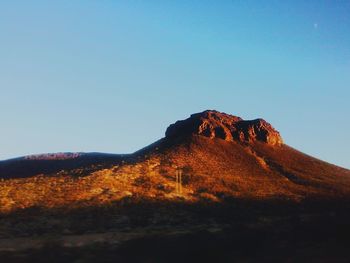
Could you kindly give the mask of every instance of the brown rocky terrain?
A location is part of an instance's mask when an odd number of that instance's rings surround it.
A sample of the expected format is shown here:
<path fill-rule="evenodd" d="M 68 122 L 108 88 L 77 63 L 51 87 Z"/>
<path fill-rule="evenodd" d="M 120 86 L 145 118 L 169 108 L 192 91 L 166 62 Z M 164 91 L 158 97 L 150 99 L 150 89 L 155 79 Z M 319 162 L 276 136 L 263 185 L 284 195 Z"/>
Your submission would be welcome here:
<path fill-rule="evenodd" d="M 273 128 L 269 123 L 262 119 L 250 120 L 244 120 L 238 117 L 212 110 L 208 110 L 203 112 L 191 115 L 191 117 L 185 120 L 179 121 L 169 126 L 166 132 L 166 137 L 170 138 L 173 137 L 178 137 L 192 135 L 198 135 L 213 138 L 223 139 L 227 141 L 232 141 L 249 142 L 260 141 L 272 145 L 278 145 L 284 143 L 278 131 Z"/>
<path fill-rule="evenodd" d="M 211 261 L 225 262 L 282 261 L 314 262 L 309 258 L 314 256 L 315 261 L 340 262 L 349 260 L 343 248 L 348 246 L 347 231 L 350 190 L 350 171 L 322 161 L 302 153 L 285 144 L 279 132 L 263 119 L 249 120 L 216 111 L 204 111 L 170 125 L 162 139 L 130 155 L 78 154 L 61 154 L 29 157 L 0 162 L 0 253 L 10 261 L 29 258 L 39 262 L 43 255 L 58 254 L 51 260 L 64 261 L 81 260 L 94 263 L 99 255 L 107 255 L 105 262 L 117 260 L 124 262 L 146 262 Z M 177 247 L 183 251 L 183 256 L 166 257 L 167 253 L 173 253 L 171 247 Z M 164 250 L 164 254 L 148 245 L 153 242 Z M 90 261 L 83 256 L 89 253 L 94 260 Z M 187 244 L 197 243 L 191 250 Z M 131 255 L 134 249 L 139 251 L 138 255 Z M 196 257 L 200 249 L 202 254 Z"/>

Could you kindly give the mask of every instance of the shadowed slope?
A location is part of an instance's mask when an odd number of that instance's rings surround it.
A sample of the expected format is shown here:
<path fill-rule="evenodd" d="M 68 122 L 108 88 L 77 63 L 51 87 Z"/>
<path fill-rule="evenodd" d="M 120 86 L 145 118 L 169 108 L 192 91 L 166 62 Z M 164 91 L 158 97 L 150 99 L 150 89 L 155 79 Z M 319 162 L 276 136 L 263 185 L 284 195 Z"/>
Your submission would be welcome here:
<path fill-rule="evenodd" d="M 72 170 L 76 169 L 91 170 L 95 170 L 99 168 L 94 166 L 106 166 L 112 163 L 114 164 L 119 162 L 128 155 L 123 155 L 99 153 L 57 153 L 55 154 L 50 154 L 32 155 L 8 160 L 0 161 L 0 178 L 20 178 L 29 177 L 42 174 L 50 174 L 57 173 L 63 170 Z"/>

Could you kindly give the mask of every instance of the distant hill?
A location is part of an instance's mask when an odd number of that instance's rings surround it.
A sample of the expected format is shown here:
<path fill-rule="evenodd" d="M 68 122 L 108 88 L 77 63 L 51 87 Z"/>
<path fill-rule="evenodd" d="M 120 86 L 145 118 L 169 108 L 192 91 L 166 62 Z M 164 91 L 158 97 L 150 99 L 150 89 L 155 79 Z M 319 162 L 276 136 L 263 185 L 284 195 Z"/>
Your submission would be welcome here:
<path fill-rule="evenodd" d="M 72 153 L 68 152 L 66 153 L 54 153 L 31 155 L 26 156 L 3 161 L 0 161 L 0 178 L 18 178 L 31 177 L 36 175 L 51 174 L 57 173 L 61 171 L 68 171 L 76 169 L 82 169 L 87 171 L 97 166 L 112 164 L 115 164 L 122 160 L 126 155 L 122 155 L 101 153 Z"/>

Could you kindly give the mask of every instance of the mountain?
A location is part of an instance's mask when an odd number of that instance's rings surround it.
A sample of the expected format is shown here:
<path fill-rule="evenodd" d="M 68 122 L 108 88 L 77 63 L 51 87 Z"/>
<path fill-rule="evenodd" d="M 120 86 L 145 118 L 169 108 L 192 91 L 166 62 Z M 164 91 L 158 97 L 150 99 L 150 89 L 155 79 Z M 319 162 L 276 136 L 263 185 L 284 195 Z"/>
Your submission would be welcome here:
<path fill-rule="evenodd" d="M 129 155 L 119 155 L 95 153 L 67 153 L 49 154 L 29 156 L 0 162 L 0 178 L 28 178 L 43 175 L 56 176 L 73 176 L 74 180 L 86 180 L 86 176 L 90 175 L 89 181 L 100 176 L 107 175 L 117 183 L 116 178 L 125 178 L 124 189 L 132 193 L 136 191 L 131 188 L 138 187 L 137 191 L 148 197 L 154 195 L 161 199 L 174 198 L 175 180 L 176 169 L 182 170 L 182 197 L 191 200 L 197 200 L 204 196 L 217 201 L 230 197 L 240 197 L 257 199 L 266 198 L 284 198 L 298 200 L 309 198 L 332 198 L 348 196 L 350 192 L 350 171 L 313 158 L 298 151 L 285 144 L 279 132 L 263 119 L 249 120 L 223 113 L 208 110 L 203 112 L 191 115 L 188 119 L 179 121 L 169 126 L 165 133 L 165 137 L 147 147 Z M 152 190 L 144 191 L 145 184 L 136 182 L 147 181 Z M 55 193 L 50 193 L 51 200 L 55 198 Z M 39 198 L 34 205 L 41 205 Z M 72 191 L 77 193 L 73 186 Z M 68 204 L 73 204 L 71 199 Z"/>
<path fill-rule="evenodd" d="M 178 255 L 168 259 L 167 254 L 174 252 L 169 247 L 179 247 L 189 258 L 195 254 L 187 245 L 195 243 L 194 252 L 201 247 L 208 250 L 202 253 L 201 261 L 221 259 L 217 262 L 233 262 L 225 259 L 253 260 L 251 254 L 243 251 L 252 250 L 265 257 L 267 262 L 285 260 L 289 250 L 299 248 L 293 258 L 299 262 L 308 261 L 306 255 L 319 252 L 325 246 L 331 255 L 326 256 L 321 253 L 319 257 L 334 262 L 346 252 L 341 249 L 348 246 L 346 235 L 350 233 L 345 228 L 350 217 L 348 208 L 350 193 L 350 171 L 309 156 L 285 144 L 279 132 L 270 124 L 262 119 L 249 120 L 212 110 L 207 110 L 171 124 L 165 132 L 165 137 L 132 154 L 118 155 L 95 153 L 64 153 L 29 156 L 0 162 L 0 213 L 4 216 L 0 220 L 0 252 L 11 247 L 11 239 L 17 245 L 22 244 L 22 252 L 26 248 L 32 259 L 47 252 L 47 247 L 27 245 L 36 243 L 43 244 L 42 239 L 20 241 L 19 238 L 53 234 L 61 236 L 60 252 L 76 256 L 91 250 L 95 256 L 103 254 L 113 259 L 126 260 L 135 248 L 140 252 L 134 256 L 132 262 L 140 260 L 144 255 L 154 262 L 176 262 L 185 259 Z M 105 244 L 101 251 L 91 246 L 97 239 Z M 84 247 L 67 252 L 67 246 L 76 247 L 79 242 Z M 163 249 L 162 253 L 149 246 L 153 242 Z M 326 241 L 314 241 L 316 235 L 321 235 Z M 273 252 L 280 243 L 281 254 Z M 294 243 L 299 241 L 308 247 L 299 247 Z M 13 260 L 13 254 L 9 253 L 9 259 Z"/>
<path fill-rule="evenodd" d="M 67 152 L 65 153 L 53 153 L 32 155 L 16 158 L 4 161 L 0 161 L 0 178 L 20 178 L 29 177 L 41 174 L 53 174 L 65 170 L 77 170 L 86 171 L 89 167 L 93 168 L 96 166 L 111 164 L 115 164 L 122 160 L 124 155 L 100 153 L 73 153 Z"/>

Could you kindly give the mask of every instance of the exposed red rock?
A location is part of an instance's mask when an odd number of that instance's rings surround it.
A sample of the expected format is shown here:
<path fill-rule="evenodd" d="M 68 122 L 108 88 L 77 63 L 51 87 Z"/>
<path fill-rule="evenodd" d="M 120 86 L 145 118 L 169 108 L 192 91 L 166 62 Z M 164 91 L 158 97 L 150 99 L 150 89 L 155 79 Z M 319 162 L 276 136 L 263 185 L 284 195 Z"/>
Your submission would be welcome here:
<path fill-rule="evenodd" d="M 262 119 L 248 120 L 243 120 L 242 118 L 212 110 L 208 110 L 200 113 L 193 114 L 187 119 L 179 121 L 169 126 L 166 132 L 166 137 L 179 137 L 191 135 L 199 135 L 211 138 L 219 138 L 228 141 L 250 142 L 259 141 L 272 145 L 278 145 L 283 144 L 282 138 L 277 130 L 273 128 L 271 124 Z"/>

